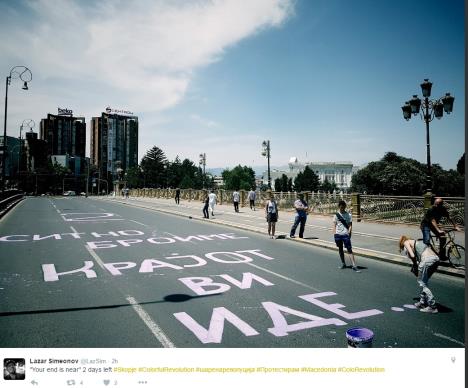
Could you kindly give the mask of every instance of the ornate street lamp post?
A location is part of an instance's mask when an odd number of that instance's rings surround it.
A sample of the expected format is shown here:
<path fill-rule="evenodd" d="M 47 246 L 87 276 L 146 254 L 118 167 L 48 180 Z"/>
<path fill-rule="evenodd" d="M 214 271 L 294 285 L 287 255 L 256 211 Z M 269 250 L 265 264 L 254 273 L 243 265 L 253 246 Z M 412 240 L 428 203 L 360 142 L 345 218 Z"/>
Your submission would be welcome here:
<path fill-rule="evenodd" d="M 19 145 L 18 164 L 18 188 L 19 186 L 19 180 L 21 168 L 22 142 L 22 132 L 24 128 L 32 130 L 35 126 L 35 124 L 34 120 L 30 119 L 24 119 L 20 127 Z"/>
<path fill-rule="evenodd" d="M 203 173 L 202 182 L 203 190 L 205 187 L 205 175 L 206 157 L 206 153 L 203 153 L 199 155 L 200 160 L 199 163 L 201 165 L 203 165 Z"/>
<path fill-rule="evenodd" d="M 427 158 L 426 192 L 429 196 L 432 192 L 432 174 L 430 152 L 430 147 L 429 124 L 434 118 L 441 119 L 444 111 L 449 115 L 453 109 L 454 97 L 448 93 L 443 97 L 434 100 L 430 100 L 432 84 L 428 79 L 424 79 L 424 81 L 421 85 L 422 93 L 424 100 L 419 99 L 417 95 L 413 95 L 413 97 L 410 101 L 406 101 L 404 106 L 402 108 L 404 118 L 408 121 L 411 117 L 411 114 L 415 116 L 420 113 L 421 117 L 426 123 L 426 136 Z M 423 112 L 419 112 L 422 106 Z"/>
<path fill-rule="evenodd" d="M 2 172 L 1 189 L 5 190 L 6 163 L 7 143 L 7 117 L 8 95 L 8 87 L 11 83 L 11 79 L 20 79 L 23 83 L 22 90 L 28 90 L 28 84 L 26 84 L 32 80 L 32 73 L 27 67 L 23 66 L 15 66 L 10 70 L 10 74 L 6 78 L 5 106 L 4 123 L 3 145 L 2 164 Z"/>
<path fill-rule="evenodd" d="M 268 140 L 264 141 L 263 141 L 262 145 L 263 149 L 261 154 L 267 158 L 268 166 L 268 187 L 271 191 L 271 184 L 270 165 L 270 141 Z"/>

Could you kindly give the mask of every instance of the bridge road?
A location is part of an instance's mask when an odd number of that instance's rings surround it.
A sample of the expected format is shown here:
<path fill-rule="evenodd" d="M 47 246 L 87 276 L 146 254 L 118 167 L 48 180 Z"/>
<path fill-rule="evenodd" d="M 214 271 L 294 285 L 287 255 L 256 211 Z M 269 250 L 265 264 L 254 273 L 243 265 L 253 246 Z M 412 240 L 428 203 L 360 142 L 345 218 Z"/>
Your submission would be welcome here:
<path fill-rule="evenodd" d="M 418 225 L 390 223 L 364 222 L 353 221 L 353 249 L 358 255 L 410 266 L 408 260 L 399 253 L 398 242 L 401 235 L 406 235 L 413 238 L 421 238 L 421 232 Z M 234 212 L 232 204 L 225 203 L 216 205 L 214 218 L 210 214 L 210 222 L 258 232 L 266 234 L 266 223 L 264 210 L 257 207 L 257 211 L 253 211 L 248 207 L 241 207 L 239 213 Z M 99 197 L 105 201 L 114 201 L 133 206 L 196 218 L 201 219 L 201 201 L 190 201 L 182 200 L 178 206 L 173 199 L 146 197 L 131 197 L 127 199 L 116 197 Z M 319 215 L 314 213 L 309 215 L 305 228 L 304 239 L 295 239 L 296 242 L 330 248 L 336 250 L 332 232 L 332 217 L 328 215 Z M 276 236 L 288 236 L 292 224 L 294 220 L 295 212 L 289 211 L 280 211 L 280 216 L 276 226 Z M 450 266 L 448 262 L 441 262 L 438 269 L 439 273 L 445 273 L 457 276 L 464 277 L 465 273 L 464 269 L 456 269 Z M 455 232 L 455 241 L 463 245 L 465 240 L 465 232 Z M 462 262 L 466 262 L 462 251 L 463 257 Z"/>
<path fill-rule="evenodd" d="M 437 273 L 431 280 L 431 287 L 439 303 L 440 314 L 424 314 L 410 307 L 419 293 L 416 281 L 409 268 L 359 257 L 362 273 L 337 269 L 338 260 L 336 252 L 287 240 L 274 240 L 248 231 L 107 201 L 76 197 L 26 198 L 0 221 L 0 347 L 346 347 L 345 331 L 354 326 L 363 326 L 375 331 L 374 347 L 464 347 L 464 280 Z M 81 268 L 88 262 L 87 277 L 84 272 L 56 275 Z"/>

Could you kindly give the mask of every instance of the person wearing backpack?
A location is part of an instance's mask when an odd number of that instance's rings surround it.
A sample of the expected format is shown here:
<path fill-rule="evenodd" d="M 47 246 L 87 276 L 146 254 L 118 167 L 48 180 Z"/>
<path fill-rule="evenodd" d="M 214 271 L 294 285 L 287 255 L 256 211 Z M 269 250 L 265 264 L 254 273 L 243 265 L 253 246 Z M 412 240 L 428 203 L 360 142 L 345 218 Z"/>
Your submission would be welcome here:
<path fill-rule="evenodd" d="M 434 296 L 428 285 L 429 279 L 436 270 L 440 261 L 440 260 L 436 252 L 431 247 L 426 245 L 423 241 L 417 241 L 404 235 L 400 237 L 399 244 L 400 252 L 403 252 L 413 263 L 411 270 L 416 277 L 417 275 L 417 281 L 421 289 L 420 294 L 420 300 L 414 304 L 421 312 L 430 313 L 438 313 Z"/>
<path fill-rule="evenodd" d="M 272 240 L 275 238 L 275 226 L 278 219 L 278 209 L 277 204 L 272 193 L 270 193 L 270 198 L 265 207 L 266 218 L 268 225 L 268 234 Z"/>
<path fill-rule="evenodd" d="M 346 205 L 345 201 L 341 200 L 338 202 L 339 212 L 335 213 L 333 220 L 334 228 L 333 226 L 334 239 L 337 246 L 339 250 L 339 254 L 342 265 L 338 268 L 343 269 L 347 268 L 344 255 L 343 245 L 345 246 L 350 257 L 352 265 L 352 269 L 356 272 L 360 272 L 357 266 L 352 249 L 351 241 L 352 223 L 352 218 L 351 214 L 346 211 Z"/>

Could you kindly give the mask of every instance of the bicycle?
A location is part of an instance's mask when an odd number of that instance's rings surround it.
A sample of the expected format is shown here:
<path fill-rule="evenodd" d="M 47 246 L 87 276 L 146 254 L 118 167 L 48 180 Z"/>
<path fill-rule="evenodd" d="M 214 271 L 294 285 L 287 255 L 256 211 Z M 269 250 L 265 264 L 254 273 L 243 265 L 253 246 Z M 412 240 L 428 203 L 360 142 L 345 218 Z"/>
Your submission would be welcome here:
<path fill-rule="evenodd" d="M 465 247 L 455 242 L 455 233 L 456 229 L 446 229 L 445 232 L 446 243 L 445 244 L 445 249 L 447 260 L 453 268 L 461 269 L 465 269 Z M 431 232 L 431 246 L 434 250 L 440 257 L 440 242 L 439 237 L 434 235 Z"/>

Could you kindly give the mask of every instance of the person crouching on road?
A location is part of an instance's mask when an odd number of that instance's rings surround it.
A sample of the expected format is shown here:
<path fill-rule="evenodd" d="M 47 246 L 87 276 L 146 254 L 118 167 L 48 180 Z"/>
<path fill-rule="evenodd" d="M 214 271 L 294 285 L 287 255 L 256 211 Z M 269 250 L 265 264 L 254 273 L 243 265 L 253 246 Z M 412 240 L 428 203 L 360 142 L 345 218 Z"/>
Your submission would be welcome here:
<path fill-rule="evenodd" d="M 207 192 L 205 192 L 205 195 L 203 200 L 204 202 L 203 212 L 204 218 L 210 219 L 209 218 L 209 210 L 208 212 L 209 204 L 209 197 Z"/>
<path fill-rule="evenodd" d="M 404 252 L 407 257 L 412 260 L 413 264 L 411 270 L 417 277 L 417 281 L 421 289 L 420 294 L 420 300 L 414 304 L 421 312 L 430 313 L 437 313 L 436 301 L 432 292 L 428 286 L 429 279 L 436 270 L 440 260 L 437 254 L 431 247 L 426 245 L 423 241 L 417 241 L 404 235 L 400 237 L 399 244 L 400 252 Z"/>
<path fill-rule="evenodd" d="M 268 234 L 273 240 L 275 237 L 275 226 L 278 219 L 278 209 L 277 204 L 274 198 L 273 194 L 270 194 L 270 198 L 265 207 L 266 218 L 268 225 Z"/>
<path fill-rule="evenodd" d="M 345 246 L 350 257 L 352 265 L 352 269 L 356 272 L 360 272 L 357 267 L 352 248 L 351 244 L 352 222 L 352 217 L 350 213 L 346 211 L 346 204 L 344 200 L 340 200 L 338 204 L 339 210 L 334 216 L 333 221 L 334 240 L 339 250 L 339 254 L 342 264 L 339 268 L 343 269 L 347 268 L 344 255 L 343 245 Z"/>

